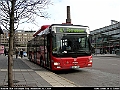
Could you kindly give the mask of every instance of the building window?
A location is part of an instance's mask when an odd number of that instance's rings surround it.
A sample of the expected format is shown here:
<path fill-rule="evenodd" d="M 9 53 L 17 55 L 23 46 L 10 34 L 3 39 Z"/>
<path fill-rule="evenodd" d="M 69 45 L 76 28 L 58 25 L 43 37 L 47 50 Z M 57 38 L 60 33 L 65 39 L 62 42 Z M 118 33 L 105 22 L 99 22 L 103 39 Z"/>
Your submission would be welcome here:
<path fill-rule="evenodd" d="M 23 34 L 26 35 L 28 34 Z"/>

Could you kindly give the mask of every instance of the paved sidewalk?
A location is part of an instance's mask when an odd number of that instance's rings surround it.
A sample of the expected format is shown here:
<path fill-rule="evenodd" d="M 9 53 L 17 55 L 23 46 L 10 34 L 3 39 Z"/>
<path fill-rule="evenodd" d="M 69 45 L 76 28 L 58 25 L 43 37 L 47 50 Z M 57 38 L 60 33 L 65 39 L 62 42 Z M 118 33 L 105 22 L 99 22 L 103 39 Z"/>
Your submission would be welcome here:
<path fill-rule="evenodd" d="M 21 58 L 15 59 L 14 57 L 13 73 L 14 87 L 79 87 L 77 86 L 76 86 L 74 82 L 71 82 L 71 81 L 64 78 L 58 75 L 43 68 L 38 65 L 35 64 L 31 62 L 26 58 L 28 57 L 24 57 L 22 60 Z M 8 83 L 7 84 L 8 78 L 8 74 L 7 67 L 8 69 L 7 62 L 7 56 L 1 55 L 0 56 L 0 87 L 7 87 Z"/>

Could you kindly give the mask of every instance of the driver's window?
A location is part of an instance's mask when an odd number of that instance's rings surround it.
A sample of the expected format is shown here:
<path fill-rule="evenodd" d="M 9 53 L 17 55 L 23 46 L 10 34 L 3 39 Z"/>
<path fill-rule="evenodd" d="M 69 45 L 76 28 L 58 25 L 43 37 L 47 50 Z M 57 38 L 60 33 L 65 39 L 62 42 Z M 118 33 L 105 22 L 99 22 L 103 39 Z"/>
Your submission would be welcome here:
<path fill-rule="evenodd" d="M 84 47 L 85 47 L 85 38 L 81 38 L 81 46 Z"/>

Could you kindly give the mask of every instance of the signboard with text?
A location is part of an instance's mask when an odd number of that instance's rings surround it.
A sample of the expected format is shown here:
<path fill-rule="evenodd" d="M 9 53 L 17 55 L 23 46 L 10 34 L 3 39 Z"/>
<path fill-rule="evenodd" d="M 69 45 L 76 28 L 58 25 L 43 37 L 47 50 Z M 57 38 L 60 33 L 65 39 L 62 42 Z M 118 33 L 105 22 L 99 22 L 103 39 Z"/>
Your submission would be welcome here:
<path fill-rule="evenodd" d="M 68 27 L 56 27 L 56 32 L 59 33 L 85 33 L 86 32 L 86 28 L 76 28 L 72 27 L 74 28 Z"/>

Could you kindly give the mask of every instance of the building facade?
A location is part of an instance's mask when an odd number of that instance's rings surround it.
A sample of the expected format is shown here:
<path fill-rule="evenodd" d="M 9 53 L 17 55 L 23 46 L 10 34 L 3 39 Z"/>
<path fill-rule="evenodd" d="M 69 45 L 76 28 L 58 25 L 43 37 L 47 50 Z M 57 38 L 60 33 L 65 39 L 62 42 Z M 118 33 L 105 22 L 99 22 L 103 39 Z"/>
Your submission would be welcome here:
<path fill-rule="evenodd" d="M 0 54 L 3 54 L 4 52 L 4 45 L 1 45 L 1 36 L 3 33 L 3 31 L 1 27 L 0 28 Z"/>
<path fill-rule="evenodd" d="M 14 44 L 14 49 L 17 48 L 20 50 L 22 49 L 26 51 L 27 51 L 27 42 L 31 40 L 33 38 L 33 34 L 37 31 L 28 31 L 20 30 L 16 30 L 15 33 L 14 38 L 14 42 L 13 46 Z M 3 33 L 5 34 L 1 34 L 1 41 L 0 39 L 2 46 L 3 44 L 8 51 L 9 46 L 9 42 L 8 44 L 9 40 L 9 35 L 7 30 L 3 30 Z"/>
<path fill-rule="evenodd" d="M 115 22 L 117 23 L 112 23 L 111 25 L 103 27 L 104 28 L 95 29 L 97 30 L 90 31 L 90 36 L 92 45 L 94 49 L 93 53 L 94 52 L 95 53 L 99 53 L 103 54 L 107 53 L 112 54 L 120 53 L 120 22 Z"/>

